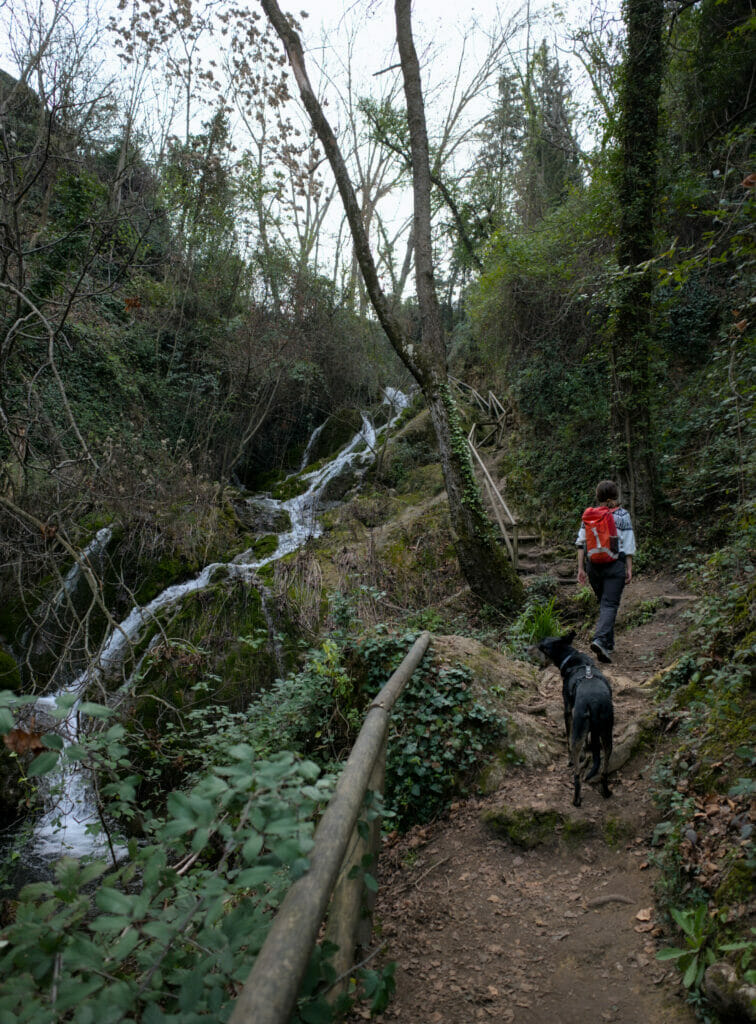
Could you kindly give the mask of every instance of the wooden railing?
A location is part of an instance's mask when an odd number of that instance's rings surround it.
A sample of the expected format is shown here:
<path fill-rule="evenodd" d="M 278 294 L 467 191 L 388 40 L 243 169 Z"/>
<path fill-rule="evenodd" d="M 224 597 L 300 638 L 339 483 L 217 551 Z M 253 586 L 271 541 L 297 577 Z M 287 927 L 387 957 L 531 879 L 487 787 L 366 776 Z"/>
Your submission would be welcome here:
<path fill-rule="evenodd" d="M 500 400 L 490 389 L 485 397 L 471 385 L 455 377 L 449 377 L 450 382 L 465 402 L 477 408 L 485 418 L 481 424 L 482 428 L 488 427 L 489 431 L 480 441 L 480 445 L 487 445 L 495 436 L 497 445 L 502 445 L 504 434 L 506 430 L 507 412 Z"/>
<path fill-rule="evenodd" d="M 492 506 L 494 514 L 504 540 L 514 568 L 517 572 L 519 560 L 519 525 L 509 508 L 497 485 L 493 479 L 478 451 L 475 441 L 476 426 L 474 423 L 467 438 L 468 445 L 474 460 L 482 471 L 485 488 Z"/>
<path fill-rule="evenodd" d="M 486 417 L 480 426 L 489 431 L 479 440 L 475 439 L 478 425 L 474 422 L 466 439 L 475 464 L 482 470 L 484 485 L 497 522 L 515 571 L 517 571 L 519 562 L 519 524 L 511 512 L 501 492 L 484 463 L 478 449 L 495 438 L 497 444 L 501 445 L 506 428 L 506 411 L 500 400 L 489 390 L 485 397 L 472 386 L 457 378 L 451 376 L 449 381 L 466 404 L 476 407 Z"/>
<path fill-rule="evenodd" d="M 382 792 L 387 738 L 392 708 L 429 646 L 430 636 L 426 631 L 417 639 L 406 657 L 371 704 L 360 732 L 331 799 L 316 830 L 309 870 L 292 885 L 279 909 L 263 946 L 236 1002 L 229 1024 L 287 1024 L 330 900 L 331 905 L 326 932 L 327 937 L 338 944 L 340 961 L 335 964 L 338 974 L 351 968 L 357 931 L 362 913 L 363 884 L 359 878 L 350 878 L 352 866 L 361 864 L 366 842 L 377 856 L 379 824 L 374 822 L 367 841 L 358 835 L 357 822 L 368 790 Z"/>

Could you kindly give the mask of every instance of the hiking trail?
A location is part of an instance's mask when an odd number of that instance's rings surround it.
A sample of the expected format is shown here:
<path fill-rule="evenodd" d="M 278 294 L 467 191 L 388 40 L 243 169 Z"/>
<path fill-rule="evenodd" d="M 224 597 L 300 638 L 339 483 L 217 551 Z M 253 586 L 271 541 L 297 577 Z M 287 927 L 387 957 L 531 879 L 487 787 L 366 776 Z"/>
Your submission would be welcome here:
<path fill-rule="evenodd" d="M 447 818 L 385 840 L 378 869 L 380 887 L 375 911 L 373 945 L 386 944 L 377 962 L 396 961 L 396 992 L 387 1010 L 375 1020 L 411 1024 L 468 1024 L 481 1020 L 520 1024 L 583 1024 L 586 1020 L 624 1024 L 691 1024 L 696 1018 L 684 999 L 677 969 L 654 958 L 659 947 L 676 943 L 663 936 L 654 904 L 650 838 L 659 816 L 649 794 L 653 767 L 668 739 L 651 730 L 637 752 L 609 777 L 613 796 L 605 801 L 593 784 L 585 784 L 582 808 L 571 806 L 572 780 L 565 745 L 560 676 L 555 667 L 531 672 L 532 693 L 523 693 L 517 720 L 538 721 L 544 737 L 534 764 L 504 766 L 484 794 L 454 803 Z M 654 715 L 653 688 L 642 685 L 674 659 L 669 650 L 683 627 L 690 600 L 672 576 L 652 575 L 637 577 L 625 591 L 619 617 L 615 663 L 602 667 L 613 684 L 615 711 L 615 752 L 625 736 L 631 745 L 642 717 Z M 437 638 L 451 649 L 465 644 L 463 638 Z M 369 1018 L 365 1009 L 353 1012 L 350 1022 Z M 586 640 L 575 644 L 587 651 Z"/>

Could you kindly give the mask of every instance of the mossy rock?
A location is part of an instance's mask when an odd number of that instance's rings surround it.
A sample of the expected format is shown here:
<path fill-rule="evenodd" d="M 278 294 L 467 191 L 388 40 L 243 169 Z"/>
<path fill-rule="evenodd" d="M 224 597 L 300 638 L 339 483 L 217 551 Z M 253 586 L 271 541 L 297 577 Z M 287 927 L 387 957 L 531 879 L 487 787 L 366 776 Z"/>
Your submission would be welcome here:
<path fill-rule="evenodd" d="M 412 468 L 396 485 L 397 493 L 416 496 L 417 501 L 427 497 L 434 497 L 442 492 L 445 486 L 442 469 L 440 463 L 434 462 Z"/>
<path fill-rule="evenodd" d="M 626 843 L 630 838 L 634 836 L 636 831 L 631 823 L 622 819 L 610 816 L 604 820 L 602 832 L 605 843 L 611 848 L 617 848 Z"/>
<path fill-rule="evenodd" d="M 27 614 L 24 602 L 20 597 L 3 593 L 0 597 L 0 641 L 11 643 L 19 638 L 27 622 Z"/>
<path fill-rule="evenodd" d="M 162 720 L 178 720 L 180 714 L 207 704 L 221 704 L 235 710 L 243 710 L 255 694 L 269 685 L 277 675 L 276 659 L 267 642 L 268 627 L 259 590 L 237 579 L 234 583 L 219 582 L 203 591 L 189 595 L 175 614 L 163 623 L 163 631 L 167 639 L 157 644 L 147 661 L 139 685 L 134 715 L 145 729 L 157 728 Z"/>
<path fill-rule="evenodd" d="M 551 845 L 560 839 L 571 843 L 583 841 L 595 831 L 594 823 L 584 819 L 573 817 L 553 808 L 543 807 L 508 807 L 503 805 L 497 808 L 483 813 L 482 822 L 496 835 L 507 840 L 519 848 L 529 850 L 538 846 Z"/>
<path fill-rule="evenodd" d="M 256 559 L 261 559 L 265 558 L 273 554 L 277 550 L 279 538 L 277 534 L 269 534 L 254 541 L 251 547 Z"/>
<path fill-rule="evenodd" d="M 160 594 L 169 585 L 180 582 L 190 577 L 197 568 L 177 553 L 165 556 L 145 567 L 146 571 L 134 593 L 134 599 L 136 604 L 143 606 L 147 604 Z"/>
<path fill-rule="evenodd" d="M 376 478 L 381 485 L 395 487 L 403 493 L 417 492 L 434 493 L 443 486 L 436 439 L 429 413 L 425 411 L 414 418 L 390 438 L 376 470 Z M 423 474 L 417 471 L 425 469 L 431 465 L 436 467 L 434 471 Z"/>
<path fill-rule="evenodd" d="M 715 902 L 717 907 L 723 907 L 734 904 L 750 902 L 753 898 L 756 885 L 752 868 L 747 861 L 741 859 L 731 863 L 723 881 L 715 892 Z"/>
<path fill-rule="evenodd" d="M 249 498 L 233 502 L 233 508 L 236 516 L 245 531 L 255 534 L 277 534 L 289 531 L 291 527 L 291 517 L 287 511 L 269 500 L 258 498 Z"/>
<path fill-rule="evenodd" d="M 349 516 L 368 528 L 373 528 L 386 522 L 392 513 L 393 507 L 391 500 L 382 492 L 372 492 L 368 494 L 363 493 L 356 496 L 350 503 L 346 511 Z M 333 527 L 335 520 L 326 513 L 320 520 L 324 528 Z"/>
<path fill-rule="evenodd" d="M 273 497 L 279 501 L 287 501 L 304 493 L 309 489 L 311 482 L 304 474 L 297 473 L 281 481 L 275 485 L 271 492 Z"/>
<path fill-rule="evenodd" d="M 423 444 L 434 449 L 437 443 L 434 429 L 429 410 L 427 408 L 412 417 L 393 434 L 392 442 L 403 441 L 412 444 Z"/>
<path fill-rule="evenodd" d="M 354 468 L 348 464 L 344 464 L 339 472 L 328 480 L 324 486 L 320 496 L 322 501 L 329 502 L 338 502 L 358 483 L 359 477 Z"/>
<path fill-rule="evenodd" d="M 0 643 L 0 690 L 10 690 L 19 691 L 21 688 L 21 675 L 19 667 L 14 657 Z"/>
<path fill-rule="evenodd" d="M 346 407 L 338 410 L 329 417 L 315 441 L 310 452 L 310 465 L 307 469 L 311 469 L 314 462 L 334 456 L 357 434 L 362 427 L 362 414 L 357 408 Z"/>

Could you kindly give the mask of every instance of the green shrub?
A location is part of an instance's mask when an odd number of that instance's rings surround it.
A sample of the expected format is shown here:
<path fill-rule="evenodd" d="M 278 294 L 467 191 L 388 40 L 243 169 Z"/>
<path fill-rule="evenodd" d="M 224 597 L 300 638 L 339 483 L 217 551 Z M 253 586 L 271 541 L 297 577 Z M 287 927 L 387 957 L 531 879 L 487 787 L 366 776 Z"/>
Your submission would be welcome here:
<path fill-rule="evenodd" d="M 516 657 L 527 657 L 527 648 L 547 637 L 560 635 L 563 631 L 556 608 L 556 598 L 552 597 L 544 604 L 536 598 L 528 600 L 524 609 L 507 631 L 507 645 Z"/>

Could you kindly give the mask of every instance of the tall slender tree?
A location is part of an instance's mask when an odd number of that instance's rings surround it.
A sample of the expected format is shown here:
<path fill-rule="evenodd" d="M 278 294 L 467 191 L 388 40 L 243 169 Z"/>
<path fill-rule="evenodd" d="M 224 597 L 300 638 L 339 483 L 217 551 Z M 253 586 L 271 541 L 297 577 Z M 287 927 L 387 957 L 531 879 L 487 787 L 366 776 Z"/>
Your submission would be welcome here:
<path fill-rule="evenodd" d="M 437 439 L 460 567 L 475 595 L 500 608 L 521 602 L 523 585 L 498 544 L 483 506 L 448 380 L 445 341 L 435 283 L 431 234 L 431 170 L 419 63 L 412 34 L 410 0 L 395 0 L 396 31 L 404 86 L 412 156 L 416 288 L 421 322 L 421 343 L 415 344 L 381 287 L 353 185 L 337 140 L 308 78 L 301 42 L 290 18 L 282 13 L 276 0 L 260 0 L 263 8 L 283 43 L 305 107 L 332 168 L 353 237 L 355 251 L 369 297 L 388 339 L 419 385 L 428 404 Z"/>
<path fill-rule="evenodd" d="M 663 31 L 664 0 L 626 0 L 624 9 L 627 31 L 627 53 L 621 90 L 620 163 L 618 193 L 620 212 L 617 258 L 621 272 L 611 337 L 611 351 L 613 378 L 612 423 L 618 459 L 618 472 L 628 491 L 632 510 L 650 512 L 657 481 L 651 415 L 651 386 L 652 280 L 648 265 L 654 254 L 654 215 L 656 210 L 659 103 L 664 61 Z"/>

